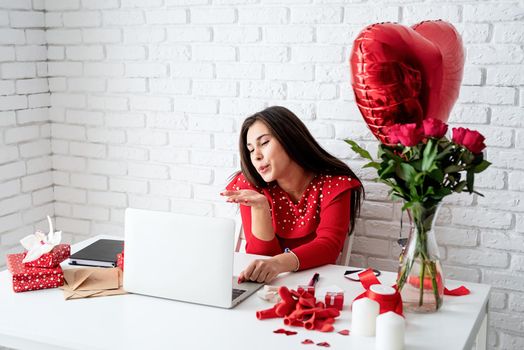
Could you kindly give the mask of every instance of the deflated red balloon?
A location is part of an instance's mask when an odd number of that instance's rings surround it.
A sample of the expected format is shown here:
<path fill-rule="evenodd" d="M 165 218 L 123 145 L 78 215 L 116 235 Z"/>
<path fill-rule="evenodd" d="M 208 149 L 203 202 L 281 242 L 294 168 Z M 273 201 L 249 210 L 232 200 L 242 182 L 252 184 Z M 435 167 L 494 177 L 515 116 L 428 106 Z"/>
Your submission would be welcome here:
<path fill-rule="evenodd" d="M 382 142 L 388 144 L 386 133 L 388 126 L 399 123 L 420 123 L 425 119 L 431 117 L 446 122 L 458 95 L 463 73 L 464 53 L 461 37 L 450 23 L 440 21 L 425 21 L 410 27 L 393 23 L 374 24 L 365 28 L 355 39 L 350 59 L 352 84 L 357 104 L 372 133 Z"/>

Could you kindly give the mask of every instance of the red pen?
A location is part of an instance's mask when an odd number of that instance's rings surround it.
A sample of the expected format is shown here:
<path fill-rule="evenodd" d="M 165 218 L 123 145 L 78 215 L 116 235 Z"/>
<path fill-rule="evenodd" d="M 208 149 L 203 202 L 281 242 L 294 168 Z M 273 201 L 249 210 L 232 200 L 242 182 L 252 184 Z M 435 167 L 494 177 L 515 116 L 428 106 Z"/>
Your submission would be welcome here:
<path fill-rule="evenodd" d="M 319 273 L 315 273 L 308 284 L 308 286 L 312 287 L 316 286 L 315 285 L 318 281 L 319 277 Z"/>

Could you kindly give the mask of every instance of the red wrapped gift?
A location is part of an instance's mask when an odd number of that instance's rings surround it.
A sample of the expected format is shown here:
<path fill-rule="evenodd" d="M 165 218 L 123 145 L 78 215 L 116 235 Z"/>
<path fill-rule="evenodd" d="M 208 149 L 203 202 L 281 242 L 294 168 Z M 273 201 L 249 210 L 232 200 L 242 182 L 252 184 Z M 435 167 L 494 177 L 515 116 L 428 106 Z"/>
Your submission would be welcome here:
<path fill-rule="evenodd" d="M 313 297 L 315 294 L 315 288 L 314 286 L 304 285 L 298 285 L 297 288 L 297 292 L 300 294 L 304 294 L 302 293 L 306 292 L 312 295 Z"/>
<path fill-rule="evenodd" d="M 44 254 L 39 258 L 35 260 L 29 262 L 23 263 L 27 267 L 33 267 L 52 268 L 57 266 L 66 259 L 70 256 L 70 244 L 58 244 L 48 253 Z M 24 253 L 24 259 L 25 257 L 27 253 Z"/>
<path fill-rule="evenodd" d="M 344 299 L 344 293 L 342 292 L 327 292 L 325 296 L 325 302 L 326 308 L 330 307 L 334 307 L 338 310 L 342 310 L 343 309 Z"/>
<path fill-rule="evenodd" d="M 64 285 L 64 279 L 63 272 L 60 266 L 52 268 L 26 267 L 22 262 L 25 254 L 23 252 L 19 254 L 11 254 L 7 255 L 7 266 L 12 275 L 13 285 L 13 290 L 16 292 L 20 292 L 58 287 Z"/>
<path fill-rule="evenodd" d="M 122 251 L 122 253 L 117 254 L 117 267 L 119 267 L 123 272 L 124 268 L 124 251 Z"/>

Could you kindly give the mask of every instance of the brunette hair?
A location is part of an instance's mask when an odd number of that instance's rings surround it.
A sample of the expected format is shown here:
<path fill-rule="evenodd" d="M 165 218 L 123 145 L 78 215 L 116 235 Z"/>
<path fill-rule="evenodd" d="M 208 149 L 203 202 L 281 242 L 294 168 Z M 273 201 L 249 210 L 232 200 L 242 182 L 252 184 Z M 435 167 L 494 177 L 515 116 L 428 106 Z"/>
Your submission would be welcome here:
<path fill-rule="evenodd" d="M 301 120 L 292 112 L 285 107 L 277 106 L 272 106 L 254 114 L 244 120 L 241 129 L 239 143 L 241 166 L 241 171 L 249 182 L 261 188 L 268 187 L 269 184 L 265 182 L 251 162 L 250 153 L 246 146 L 248 129 L 257 121 L 263 122 L 283 147 L 288 156 L 305 170 L 318 174 L 333 175 L 346 175 L 360 181 L 354 172 L 346 164 L 323 149 L 314 138 Z M 364 190 L 362 185 L 354 189 L 351 197 L 350 214 L 351 218 L 349 235 L 354 231 L 355 219 L 360 213 L 361 202 L 364 196 Z"/>

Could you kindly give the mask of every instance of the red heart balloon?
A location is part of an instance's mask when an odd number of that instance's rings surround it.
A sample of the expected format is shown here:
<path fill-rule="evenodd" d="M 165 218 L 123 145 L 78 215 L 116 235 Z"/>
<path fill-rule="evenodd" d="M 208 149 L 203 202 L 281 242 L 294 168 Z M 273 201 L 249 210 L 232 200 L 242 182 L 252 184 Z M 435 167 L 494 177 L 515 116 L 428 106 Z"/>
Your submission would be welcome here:
<path fill-rule="evenodd" d="M 464 55 L 461 37 L 450 23 L 439 21 L 425 21 L 410 27 L 394 23 L 381 23 L 368 26 L 355 39 L 350 59 L 352 85 L 358 107 L 373 134 L 382 142 L 388 144 L 388 139 L 385 132 L 388 126 L 400 123 L 421 123 L 425 118 L 432 117 L 446 122 L 458 95 L 463 73 Z"/>

